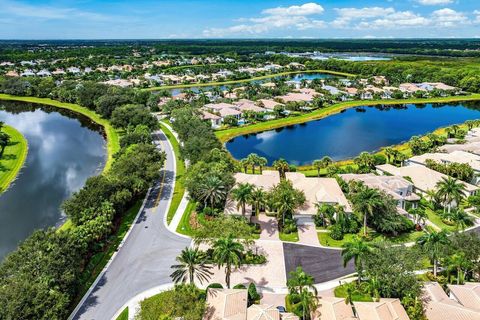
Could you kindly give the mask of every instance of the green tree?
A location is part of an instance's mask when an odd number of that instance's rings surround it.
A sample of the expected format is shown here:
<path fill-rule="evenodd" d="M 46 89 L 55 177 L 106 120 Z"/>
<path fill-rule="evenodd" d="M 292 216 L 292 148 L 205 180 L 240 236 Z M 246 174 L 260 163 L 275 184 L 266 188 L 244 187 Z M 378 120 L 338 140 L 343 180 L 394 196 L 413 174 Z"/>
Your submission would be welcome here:
<path fill-rule="evenodd" d="M 246 183 L 239 183 L 235 188 L 231 190 L 232 199 L 236 201 L 237 203 L 238 208 L 241 208 L 242 212 L 242 216 L 245 216 L 246 212 L 246 205 L 252 201 L 252 194 L 254 190 L 254 186 L 252 184 Z"/>
<path fill-rule="evenodd" d="M 8 145 L 9 144 L 11 139 L 9 135 L 7 133 L 3 132 L 0 131 L 0 158 L 2 157 L 5 149 Z"/>
<path fill-rule="evenodd" d="M 242 262 L 242 257 L 244 250 L 244 246 L 240 243 L 234 240 L 232 236 L 225 238 L 221 238 L 217 240 L 213 243 L 213 261 L 217 264 L 218 268 L 225 267 L 225 281 L 228 289 L 230 287 L 230 279 L 232 271 L 232 267 L 239 267 Z"/>
<path fill-rule="evenodd" d="M 254 207 L 256 216 L 260 215 L 259 214 L 261 209 L 265 207 L 267 202 L 267 193 L 261 188 L 254 188 L 251 194 L 251 203 Z"/>
<path fill-rule="evenodd" d="M 368 235 L 367 234 L 367 221 L 368 217 L 373 215 L 378 207 L 383 206 L 383 199 L 381 194 L 377 189 L 369 188 L 365 186 L 362 186 L 359 192 L 354 195 L 353 200 L 353 207 L 356 212 L 360 213 L 363 219 L 363 226 L 364 236 Z"/>
<path fill-rule="evenodd" d="M 273 162 L 273 167 L 277 170 L 278 170 L 280 177 L 280 179 L 285 180 L 286 178 L 286 172 L 290 171 L 289 170 L 289 165 L 287 161 L 283 159 L 278 159 Z"/>
<path fill-rule="evenodd" d="M 260 174 L 264 173 L 263 172 L 263 168 L 268 164 L 268 160 L 264 157 L 258 157 L 257 161 L 258 167 L 259 165 Z"/>
<path fill-rule="evenodd" d="M 369 253 L 373 250 L 370 244 L 362 238 L 356 237 L 352 241 L 346 242 L 342 247 L 342 253 L 341 253 L 343 260 L 344 267 L 346 267 L 349 261 L 353 260 L 358 276 L 358 282 L 360 283 L 362 276 L 363 269 L 363 265 L 367 258 Z"/>
<path fill-rule="evenodd" d="M 438 232 L 436 231 L 425 232 L 421 237 L 417 239 L 417 243 L 428 255 L 433 265 L 433 271 L 435 278 L 437 275 L 437 271 L 440 257 L 446 245 L 450 243 L 446 229 Z"/>
<path fill-rule="evenodd" d="M 463 183 L 457 180 L 450 177 L 442 177 L 442 180 L 438 182 L 436 186 L 438 195 L 443 201 L 444 209 L 448 206 L 448 212 L 450 212 L 452 204 L 455 201 L 458 205 L 465 194 L 466 187 Z"/>
<path fill-rule="evenodd" d="M 171 266 L 171 268 L 175 270 L 170 276 L 176 284 L 180 282 L 184 283 L 188 281 L 190 284 L 194 284 L 195 277 L 201 283 L 209 280 L 212 274 L 210 270 L 211 266 L 207 265 L 207 257 L 204 252 L 200 251 L 198 247 L 192 248 L 188 248 L 183 249 L 180 255 L 176 257 L 177 264 Z"/>
<path fill-rule="evenodd" d="M 216 176 L 206 176 L 205 179 L 201 185 L 201 191 L 200 189 L 201 198 L 204 202 L 206 208 L 210 203 L 210 208 L 214 208 L 216 204 L 220 203 L 221 201 L 225 199 L 227 193 L 226 188 L 222 180 Z"/>

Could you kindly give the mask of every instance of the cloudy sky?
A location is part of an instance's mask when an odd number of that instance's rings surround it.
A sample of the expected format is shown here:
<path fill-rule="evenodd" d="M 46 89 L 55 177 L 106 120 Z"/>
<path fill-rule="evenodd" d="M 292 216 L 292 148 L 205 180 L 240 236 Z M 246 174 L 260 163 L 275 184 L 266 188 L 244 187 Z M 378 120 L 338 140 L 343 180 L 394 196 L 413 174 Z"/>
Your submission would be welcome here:
<path fill-rule="evenodd" d="M 72 39 L 197 38 L 403 38 L 424 37 L 422 38 L 480 37 L 480 0 L 327 0 L 311 2 L 307 1 L 233 0 L 85 0 L 78 1 L 68 0 L 43 1 L 33 0 L 0 0 L 0 39 Z"/>

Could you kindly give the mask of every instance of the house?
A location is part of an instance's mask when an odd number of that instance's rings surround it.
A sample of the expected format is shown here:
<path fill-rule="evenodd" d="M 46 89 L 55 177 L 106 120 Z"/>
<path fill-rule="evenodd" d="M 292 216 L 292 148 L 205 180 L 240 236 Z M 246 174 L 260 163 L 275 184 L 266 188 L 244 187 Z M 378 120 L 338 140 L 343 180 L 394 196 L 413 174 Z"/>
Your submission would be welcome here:
<path fill-rule="evenodd" d="M 249 111 L 260 113 L 264 113 L 270 111 L 265 108 L 262 107 L 255 104 L 255 102 L 247 99 L 241 99 L 233 104 L 238 108 L 238 110 L 242 112 Z"/>
<path fill-rule="evenodd" d="M 296 69 L 296 70 L 300 69 L 301 70 L 305 69 L 305 66 L 303 64 L 295 62 L 292 62 L 287 65 L 290 69 Z"/>
<path fill-rule="evenodd" d="M 14 71 L 15 70 L 11 70 L 9 71 L 4 75 L 11 77 L 17 77 L 19 76 L 18 72 Z"/>
<path fill-rule="evenodd" d="M 133 86 L 133 84 L 131 81 L 123 79 L 113 79 L 115 80 L 110 80 L 102 82 L 103 83 L 107 85 L 117 86 L 120 87 L 124 88 Z"/>
<path fill-rule="evenodd" d="M 449 293 L 450 298 L 459 303 L 463 306 L 480 312 L 480 282 L 470 283 L 466 283 L 463 285 L 447 285 L 450 295 Z"/>
<path fill-rule="evenodd" d="M 40 70 L 42 71 L 37 72 L 37 74 L 35 75 L 42 77 L 48 77 L 52 75 L 53 74 L 49 71 L 45 69 Z"/>
<path fill-rule="evenodd" d="M 67 67 L 67 72 L 74 74 L 77 74 L 81 72 L 81 70 L 77 67 L 69 67 L 68 69 Z"/>
<path fill-rule="evenodd" d="M 422 165 L 414 164 L 402 167 L 396 167 L 390 164 L 384 164 L 382 165 L 377 165 L 376 167 L 378 174 L 386 174 L 406 177 L 411 180 L 415 188 L 414 192 L 419 192 L 425 195 L 430 190 L 436 190 L 439 182 L 448 177 L 447 175 L 441 173 L 428 168 Z M 461 182 L 466 187 L 465 196 L 469 196 L 473 195 L 478 191 L 478 187 L 462 181 Z"/>
<path fill-rule="evenodd" d="M 393 197 L 397 202 L 397 208 L 399 209 L 399 213 L 406 214 L 409 208 L 417 208 L 420 197 L 413 192 L 414 187 L 412 183 L 400 176 L 387 176 L 383 175 L 381 176 L 373 174 L 341 174 L 340 176 L 345 182 L 354 181 L 359 181 L 364 183 L 368 187 L 380 190 Z"/>
<path fill-rule="evenodd" d="M 276 86 L 276 84 L 272 82 L 268 82 L 260 84 L 261 87 L 268 88 L 275 88 Z"/>
<path fill-rule="evenodd" d="M 273 111 L 276 106 L 280 106 L 283 107 L 284 105 L 284 104 L 277 102 L 273 100 L 265 99 L 259 99 L 258 101 L 257 99 L 257 104 L 262 107 L 269 110 Z"/>
<path fill-rule="evenodd" d="M 347 87 L 344 89 L 348 96 L 353 97 L 357 95 L 359 91 L 357 88 L 351 87 Z"/>
<path fill-rule="evenodd" d="M 389 83 L 388 79 L 384 76 L 374 76 L 372 79 L 373 83 L 377 85 L 386 86 L 384 85 L 389 85 Z"/>
<path fill-rule="evenodd" d="M 35 72 L 30 69 L 26 69 L 28 70 L 24 70 L 20 75 L 22 77 L 32 77 L 36 75 Z"/>
<path fill-rule="evenodd" d="M 440 285 L 436 282 L 429 282 L 424 284 L 423 291 L 423 299 L 425 302 L 425 314 L 428 320 L 476 320 L 480 319 L 480 310 L 470 308 L 471 305 L 464 300 L 465 305 L 454 299 L 458 297 L 453 294 L 452 299 L 448 296 Z M 473 297 L 466 297 L 466 299 L 471 298 L 476 299 Z M 457 294 L 461 295 L 457 289 Z"/>
<path fill-rule="evenodd" d="M 67 73 L 62 69 L 57 69 L 53 71 L 52 74 L 55 75 L 63 75 Z"/>
<path fill-rule="evenodd" d="M 416 93 L 418 91 L 427 92 L 427 90 L 423 88 L 421 88 L 416 85 L 412 83 L 403 83 L 399 85 L 399 90 L 405 93 L 410 94 Z"/>
<path fill-rule="evenodd" d="M 305 204 L 294 213 L 294 218 L 302 221 L 302 223 L 311 222 L 313 217 L 317 212 L 316 204 L 323 204 L 340 205 L 344 207 L 345 212 L 351 213 L 352 209 L 350 205 L 337 182 L 335 178 L 322 178 L 306 177 L 304 174 L 295 172 L 286 172 L 286 179 L 292 182 L 293 187 L 304 192 L 306 199 Z M 276 185 L 280 183 L 280 177 L 278 171 L 265 170 L 259 175 L 240 173 L 235 174 L 236 183 L 249 183 L 266 191 L 270 190 Z M 241 211 L 235 202 L 229 196 L 225 209 L 226 214 L 240 215 Z M 247 204 L 246 211 L 246 216 L 252 215 L 252 207 Z"/>
<path fill-rule="evenodd" d="M 336 95 L 340 93 L 340 90 L 337 88 L 333 86 L 327 85 L 322 85 L 322 89 L 327 91 L 332 95 Z"/>
<path fill-rule="evenodd" d="M 455 151 L 463 151 L 475 154 L 476 155 L 480 155 L 480 142 L 468 142 L 464 144 L 448 144 L 444 145 L 439 148 L 439 151 L 444 152 L 451 153 Z"/>
<path fill-rule="evenodd" d="M 327 297 L 322 297 L 319 301 L 319 306 L 313 318 L 315 320 L 409 320 L 409 318 L 399 299 L 391 299 L 383 298 L 376 302 L 354 302 L 353 304 L 354 308 L 345 302 L 345 298 Z"/>
<path fill-rule="evenodd" d="M 480 156 L 466 151 L 457 150 L 449 153 L 426 153 L 421 155 L 413 156 L 405 162 L 408 164 L 417 164 L 426 166 L 427 160 L 432 160 L 437 163 L 444 164 L 458 163 L 467 164 L 478 174 L 480 173 Z"/>
<path fill-rule="evenodd" d="M 220 116 L 210 113 L 206 111 L 201 111 L 201 116 L 202 120 L 205 120 L 210 122 L 211 123 L 211 127 L 216 129 L 216 128 L 220 127 L 222 123 L 222 119 Z"/>
<path fill-rule="evenodd" d="M 248 307 L 248 291 L 245 289 L 217 289 L 209 288 L 207 292 L 207 305 L 203 320 L 299 320 L 299 317 L 294 315 L 291 313 L 281 313 L 274 305 L 260 304 L 254 304 Z"/>

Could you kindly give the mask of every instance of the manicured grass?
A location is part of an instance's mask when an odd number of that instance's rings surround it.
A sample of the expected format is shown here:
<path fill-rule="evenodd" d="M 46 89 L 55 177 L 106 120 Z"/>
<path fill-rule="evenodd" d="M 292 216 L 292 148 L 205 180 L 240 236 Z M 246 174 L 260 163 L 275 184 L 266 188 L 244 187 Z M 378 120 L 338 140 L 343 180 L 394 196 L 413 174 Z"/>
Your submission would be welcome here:
<path fill-rule="evenodd" d="M 130 228 L 143 202 L 139 200 L 122 216 L 117 231 L 110 236 L 106 242 L 106 246 L 104 250 L 92 256 L 80 277 L 79 283 L 81 284 L 77 298 L 74 304 L 78 302 L 87 291 L 113 255 L 117 250 L 121 242 Z"/>
<path fill-rule="evenodd" d="M 116 319 L 117 320 L 128 320 L 129 313 L 129 309 L 127 306 L 120 314 Z"/>
<path fill-rule="evenodd" d="M 395 237 L 391 236 L 386 236 L 378 234 L 373 231 L 369 231 L 369 237 L 371 242 L 375 242 L 379 241 L 384 240 L 391 242 L 395 244 L 400 244 L 405 243 L 414 242 L 424 233 L 421 231 L 414 231 L 409 233 L 405 233 Z M 318 232 L 318 237 L 321 245 L 328 247 L 336 247 L 341 248 L 343 244 L 352 240 L 357 235 L 353 234 L 345 234 L 343 240 L 335 240 L 330 237 L 329 232 Z"/>
<path fill-rule="evenodd" d="M 176 159 L 176 173 L 175 184 L 171 202 L 169 210 L 167 214 L 167 222 L 169 225 L 173 218 L 185 193 L 185 188 L 183 184 L 186 169 L 185 164 L 183 160 L 180 156 L 180 146 L 177 140 L 170 130 L 160 121 L 161 126 L 162 130 L 167 137 L 172 146 Z"/>
<path fill-rule="evenodd" d="M 299 241 L 298 232 L 290 233 L 291 234 L 286 234 L 282 232 L 279 232 L 279 237 L 281 241 L 296 242 L 298 242 Z"/>
<path fill-rule="evenodd" d="M 218 82 L 197 83 L 183 84 L 179 85 L 161 86 L 154 87 L 143 89 L 141 90 L 149 91 L 153 91 L 173 89 L 177 89 L 195 87 L 219 86 L 224 85 L 229 85 L 249 82 L 259 80 L 263 80 L 277 77 L 282 76 L 286 76 L 295 74 L 312 73 L 321 73 L 335 75 L 339 76 L 350 77 L 355 76 L 352 74 L 346 73 L 327 70 L 306 70 L 302 71 L 291 71 L 272 74 L 244 79 Z"/>
<path fill-rule="evenodd" d="M 108 120 L 105 119 L 93 111 L 79 105 L 78 104 L 66 103 L 46 98 L 15 96 L 4 94 L 0 94 L 0 100 L 17 101 L 47 105 L 69 110 L 83 115 L 89 118 L 96 123 L 103 126 L 106 135 L 107 145 L 107 160 L 103 171 L 108 171 L 113 163 L 113 155 L 120 150 L 119 133 L 113 127 Z"/>
<path fill-rule="evenodd" d="M 10 140 L 9 144 L 5 149 L 3 154 L 0 158 L 0 193 L 4 192 L 15 179 L 16 178 L 26 159 L 28 151 L 28 145 L 27 141 L 23 135 L 13 127 L 6 125 L 4 125 L 0 131 L 10 135 Z"/>
<path fill-rule="evenodd" d="M 190 201 L 187 206 L 185 211 L 179 224 L 176 231 L 179 233 L 189 236 L 193 236 L 193 230 L 190 224 L 190 218 L 192 213 L 195 208 L 195 202 L 191 201 Z"/>
<path fill-rule="evenodd" d="M 427 213 L 428 219 L 438 227 L 441 229 L 447 229 L 448 231 L 452 231 L 456 230 L 456 227 L 454 226 L 448 225 L 443 222 L 441 217 L 435 213 L 435 212 L 428 208 L 426 208 L 425 211 Z"/>
<path fill-rule="evenodd" d="M 373 301 L 372 297 L 368 294 L 363 293 L 356 289 L 352 295 L 352 299 L 353 301 L 366 302 L 373 302 Z M 342 286 L 339 286 L 334 289 L 334 293 L 335 297 L 343 298 L 347 298 L 347 293 L 345 285 L 340 285 Z"/>
<path fill-rule="evenodd" d="M 350 101 L 342 102 L 304 114 L 294 117 L 294 116 L 262 122 L 256 124 L 216 131 L 217 136 L 221 142 L 225 142 L 237 136 L 247 134 L 270 130 L 282 127 L 306 122 L 323 118 L 340 112 L 346 109 L 354 107 L 365 106 L 383 105 L 406 104 L 439 103 L 470 101 L 480 100 L 480 94 L 473 94 L 466 96 L 441 97 L 437 98 L 416 98 L 402 99 L 380 100 L 368 100 Z"/>

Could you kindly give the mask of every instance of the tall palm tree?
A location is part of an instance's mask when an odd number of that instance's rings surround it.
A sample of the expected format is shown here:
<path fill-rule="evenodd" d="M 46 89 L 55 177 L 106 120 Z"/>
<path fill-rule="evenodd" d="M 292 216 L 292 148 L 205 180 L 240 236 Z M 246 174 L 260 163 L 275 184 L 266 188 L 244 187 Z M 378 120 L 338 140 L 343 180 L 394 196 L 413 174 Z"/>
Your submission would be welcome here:
<path fill-rule="evenodd" d="M 474 218 L 467 213 L 462 209 L 458 208 L 456 208 L 448 214 L 448 218 L 456 224 L 456 228 L 457 232 L 460 228 L 463 231 L 466 227 L 471 226 L 474 224 Z"/>
<path fill-rule="evenodd" d="M 381 194 L 377 189 L 369 188 L 365 186 L 360 187 L 360 191 L 353 196 L 353 204 L 354 210 L 362 215 L 363 220 L 364 236 L 368 235 L 367 234 L 367 218 L 373 215 L 377 208 L 383 205 L 384 200 Z"/>
<path fill-rule="evenodd" d="M 302 319 L 306 319 L 316 308 L 318 300 L 317 297 L 317 290 L 314 284 L 315 280 L 312 276 L 303 271 L 302 267 L 298 267 L 293 271 L 289 272 L 289 278 L 287 281 L 287 287 L 290 295 L 298 298 L 302 311 Z"/>
<path fill-rule="evenodd" d="M 240 160 L 240 164 L 243 169 L 244 169 L 244 173 L 247 173 L 249 162 L 250 161 L 246 158 L 244 158 Z"/>
<path fill-rule="evenodd" d="M 347 242 L 343 244 L 342 249 L 341 255 L 343 259 L 344 268 L 353 258 L 354 263 L 358 276 L 358 282 L 360 283 L 362 275 L 364 261 L 366 260 L 368 254 L 373 251 L 372 246 L 362 238 L 356 237 L 351 241 Z"/>
<path fill-rule="evenodd" d="M 268 160 L 264 157 L 258 157 L 257 161 L 258 161 L 257 163 L 259 167 L 260 173 L 261 175 L 263 172 L 263 167 L 264 167 L 268 164 Z"/>
<path fill-rule="evenodd" d="M 251 203 L 255 208 L 255 212 L 257 217 L 259 214 L 261 209 L 266 206 L 267 195 L 265 191 L 261 188 L 254 188 L 254 189 L 251 193 Z"/>
<path fill-rule="evenodd" d="M 446 230 L 438 231 L 425 232 L 422 236 L 417 239 L 417 243 L 426 251 L 430 258 L 433 264 L 433 269 L 434 275 L 436 278 L 437 274 L 438 262 L 443 246 L 448 245 L 450 241 L 448 238 L 448 234 Z"/>
<path fill-rule="evenodd" d="M 395 151 L 392 147 L 386 147 L 384 150 L 384 152 L 387 158 L 387 162 L 390 163 L 394 155 Z"/>
<path fill-rule="evenodd" d="M 251 201 L 252 197 L 252 193 L 254 189 L 254 185 L 247 183 L 239 183 L 235 188 L 231 190 L 231 192 L 233 200 L 237 201 L 238 205 L 238 208 L 242 207 L 241 208 L 243 217 L 244 215 L 245 217 L 246 209 L 246 204 L 247 204 Z"/>
<path fill-rule="evenodd" d="M 326 156 L 325 156 L 320 160 L 322 164 L 322 168 L 326 168 L 333 163 L 333 161 L 330 157 Z"/>
<path fill-rule="evenodd" d="M 232 267 L 239 267 L 242 262 L 242 257 L 244 249 L 243 245 L 240 243 L 235 241 L 232 236 L 225 238 L 221 238 L 215 241 L 213 245 L 213 261 L 217 264 L 218 268 L 225 267 L 225 281 L 228 289 L 230 287 L 230 280 L 232 269 Z"/>
<path fill-rule="evenodd" d="M 320 177 L 320 171 L 323 167 L 323 165 L 322 161 L 317 159 L 318 160 L 314 160 L 312 164 L 315 169 L 317 170 L 317 176 Z"/>
<path fill-rule="evenodd" d="M 282 180 L 286 179 L 286 175 L 285 173 L 289 171 L 289 166 L 287 161 L 283 159 L 278 159 L 273 162 L 273 167 L 277 170 L 278 170 L 280 177 Z"/>
<path fill-rule="evenodd" d="M 457 273 L 457 285 L 459 285 L 461 281 L 463 281 L 465 277 L 466 270 L 468 270 L 470 266 L 471 268 L 471 263 L 467 258 L 466 260 L 465 255 L 462 251 L 461 253 L 456 253 L 446 259 L 447 267 L 449 271 L 454 269 Z"/>
<path fill-rule="evenodd" d="M 255 167 L 258 163 L 259 162 L 258 159 L 260 158 L 256 153 L 252 153 L 247 156 L 247 160 L 252 167 L 252 173 L 255 174 Z"/>
<path fill-rule="evenodd" d="M 436 186 L 438 195 L 443 201 L 445 211 L 445 207 L 448 207 L 448 212 L 450 212 L 452 203 L 454 200 L 458 205 L 464 196 L 466 188 L 464 184 L 456 179 L 449 177 L 443 177 L 441 181 L 438 182 Z"/>
<path fill-rule="evenodd" d="M 219 178 L 215 176 L 207 176 L 202 184 L 202 188 L 200 192 L 201 197 L 204 201 L 206 207 L 209 202 L 211 208 L 213 209 L 215 205 L 225 199 L 226 195 L 226 189 L 223 181 Z"/>
<path fill-rule="evenodd" d="M 194 284 L 194 278 L 198 279 L 202 283 L 204 281 L 208 281 L 213 273 L 209 270 L 213 267 L 208 265 L 207 264 L 207 256 L 201 251 L 197 248 L 189 248 L 187 247 L 181 251 L 180 255 L 176 257 L 177 264 L 171 266 L 171 268 L 175 270 L 170 276 L 175 283 L 184 283 L 188 280 L 190 284 Z"/>

